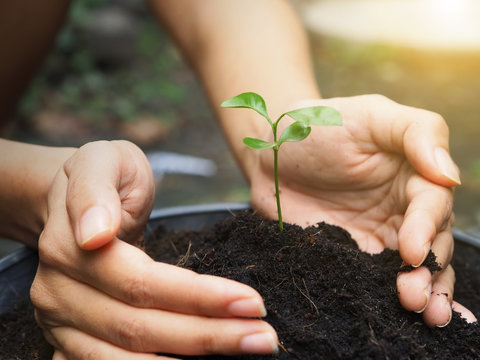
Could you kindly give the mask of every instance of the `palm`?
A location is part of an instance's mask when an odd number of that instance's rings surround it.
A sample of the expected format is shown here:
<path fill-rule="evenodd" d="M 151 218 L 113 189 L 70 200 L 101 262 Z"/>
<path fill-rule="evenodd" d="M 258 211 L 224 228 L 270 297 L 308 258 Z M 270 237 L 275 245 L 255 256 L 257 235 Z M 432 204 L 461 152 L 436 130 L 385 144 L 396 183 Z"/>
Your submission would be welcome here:
<path fill-rule="evenodd" d="M 285 144 L 279 151 L 279 176 L 283 216 L 285 221 L 305 225 L 323 221 L 339 225 L 350 231 L 363 250 L 374 252 L 381 251 L 385 246 L 397 248 L 397 233 L 408 204 L 405 193 L 408 181 L 414 177 L 414 171 L 403 156 L 383 150 L 375 144 L 366 124 L 366 120 L 344 112 L 343 127 L 314 128 L 310 137 L 300 143 Z M 252 180 L 252 204 L 268 216 L 276 217 L 273 192 L 273 175 L 271 152 L 260 153 L 260 164 L 261 170 Z"/>

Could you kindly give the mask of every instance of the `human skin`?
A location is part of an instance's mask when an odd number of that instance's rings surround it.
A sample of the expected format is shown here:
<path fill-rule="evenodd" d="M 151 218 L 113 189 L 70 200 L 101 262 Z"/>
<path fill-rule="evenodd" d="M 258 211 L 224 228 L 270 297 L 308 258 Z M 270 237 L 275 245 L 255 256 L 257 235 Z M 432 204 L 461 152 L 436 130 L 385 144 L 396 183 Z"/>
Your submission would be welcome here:
<path fill-rule="evenodd" d="M 152 10 L 169 30 L 199 75 L 232 149 L 252 188 L 252 204 L 269 216 L 275 217 L 272 186 L 270 155 L 249 150 L 240 142 L 244 136 L 267 137 L 268 129 L 253 114 L 218 108 L 222 101 L 244 91 L 257 91 L 267 100 L 272 118 L 304 99 L 312 99 L 339 108 L 345 121 L 342 128 L 314 129 L 307 141 L 282 147 L 280 177 L 285 220 L 304 224 L 324 220 L 342 225 L 358 238 L 361 248 L 378 252 L 383 246 L 398 247 L 406 263 L 418 265 L 423 257 L 425 244 L 435 250 L 445 271 L 434 277 L 422 267 L 406 276 L 399 276 L 398 283 L 401 303 L 409 310 L 419 311 L 425 307 L 430 282 L 434 291 L 447 291 L 449 301 L 441 304 L 430 301 L 424 312 L 425 322 L 431 326 L 445 324 L 451 312 L 454 278 L 449 262 L 452 250 L 451 230 L 453 197 L 451 187 L 458 183 L 458 171 L 445 152 L 438 152 L 441 163 L 434 157 L 436 147 L 448 150 L 448 133 L 441 117 L 428 112 L 404 107 L 379 96 L 322 100 L 312 72 L 306 36 L 289 6 L 280 0 L 209 1 L 185 0 L 151 1 Z M 148 165 L 139 149 L 127 142 L 100 142 L 78 149 L 43 149 L 44 155 L 32 158 L 46 167 L 45 173 L 31 161 L 29 176 L 18 175 L 18 167 L 4 168 L 3 184 L 15 185 L 18 176 L 38 190 L 37 195 L 15 191 L 9 195 L 0 190 L 10 206 L 20 210 L 10 221 L 20 224 L 22 219 L 35 219 L 22 232 L 31 234 L 28 241 L 31 245 L 44 226 L 39 242 L 40 264 L 32 290 L 32 299 L 37 308 L 36 316 L 48 339 L 56 348 L 54 359 L 113 358 L 150 359 L 153 352 L 185 354 L 267 352 L 275 351 L 277 338 L 273 329 L 263 321 L 244 318 L 265 315 L 260 294 L 248 287 L 225 279 L 201 276 L 185 270 L 152 261 L 131 243 L 139 242 L 150 209 L 153 190 Z M 22 161 L 33 155 L 32 148 L 15 147 Z M 303 158 L 308 160 L 299 170 L 288 168 Z M 3 143 L 5 152 L 20 144 Z M 392 203 L 380 202 L 387 194 Z M 289 174 L 298 173 L 299 178 L 289 179 Z M 375 170 L 375 176 L 369 176 L 367 169 Z M 415 152 L 416 143 L 424 152 Z M 342 158 L 351 150 L 352 158 Z M 21 232 L 11 231 L 16 239 Z M 473 316 L 464 309 L 464 317 Z M 412 232 L 420 223 L 419 232 Z"/>
<path fill-rule="evenodd" d="M 37 247 L 38 237 L 43 228 L 47 217 L 46 210 L 46 200 L 55 175 L 60 166 L 75 152 L 75 148 L 56 148 L 27 144 L 0 139 L 0 185 L 0 235 L 6 238 L 19 241 L 33 248 Z"/>

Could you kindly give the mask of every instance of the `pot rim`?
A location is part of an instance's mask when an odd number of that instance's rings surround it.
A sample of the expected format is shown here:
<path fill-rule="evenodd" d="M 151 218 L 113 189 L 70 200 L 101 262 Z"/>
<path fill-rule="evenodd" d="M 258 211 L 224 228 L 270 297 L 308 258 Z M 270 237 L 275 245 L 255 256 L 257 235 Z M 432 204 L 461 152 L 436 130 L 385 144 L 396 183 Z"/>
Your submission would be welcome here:
<path fill-rule="evenodd" d="M 215 203 L 209 203 L 188 205 L 176 206 L 154 209 L 150 216 L 150 220 L 153 220 L 161 218 L 168 218 L 177 216 L 181 215 L 204 214 L 221 212 L 226 211 L 230 212 L 233 211 L 239 211 L 249 209 L 251 206 L 249 202 L 217 202 Z"/>

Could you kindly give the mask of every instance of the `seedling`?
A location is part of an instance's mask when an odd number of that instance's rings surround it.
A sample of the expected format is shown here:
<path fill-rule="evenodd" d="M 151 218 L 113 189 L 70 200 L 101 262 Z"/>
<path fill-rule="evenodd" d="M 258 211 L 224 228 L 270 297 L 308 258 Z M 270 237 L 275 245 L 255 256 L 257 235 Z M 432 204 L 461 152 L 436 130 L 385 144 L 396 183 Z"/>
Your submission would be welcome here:
<path fill-rule="evenodd" d="M 253 149 L 260 150 L 273 149 L 274 153 L 274 174 L 276 201 L 277 206 L 279 229 L 283 232 L 283 226 L 278 176 L 278 153 L 281 145 L 286 142 L 295 142 L 304 140 L 310 134 L 312 125 L 323 126 L 342 126 L 342 121 L 341 114 L 335 109 L 325 106 L 314 106 L 297 109 L 283 113 L 273 122 L 268 115 L 264 99 L 259 94 L 252 92 L 245 92 L 223 102 L 220 106 L 226 108 L 248 108 L 254 110 L 268 121 L 273 133 L 273 142 L 268 142 L 257 138 L 245 137 L 243 140 L 244 144 Z M 284 130 L 278 138 L 277 133 L 277 128 L 279 123 L 286 115 L 290 117 L 295 121 L 286 128 Z"/>

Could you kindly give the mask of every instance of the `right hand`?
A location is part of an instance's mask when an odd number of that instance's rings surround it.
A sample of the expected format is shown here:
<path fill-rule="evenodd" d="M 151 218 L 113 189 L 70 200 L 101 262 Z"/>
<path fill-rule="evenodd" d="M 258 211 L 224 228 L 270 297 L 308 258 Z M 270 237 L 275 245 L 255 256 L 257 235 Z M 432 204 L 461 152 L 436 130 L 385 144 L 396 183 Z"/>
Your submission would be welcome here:
<path fill-rule="evenodd" d="M 37 321 L 44 331 L 45 337 L 55 348 L 54 359 L 158 359 L 155 353 L 195 355 L 208 354 L 273 353 L 277 348 L 277 335 L 271 326 L 259 319 L 246 319 L 265 316 L 265 310 L 262 298 L 254 289 L 235 281 L 200 274 L 172 265 L 155 262 L 141 250 L 131 244 L 142 240 L 144 229 L 153 204 L 154 188 L 150 167 L 142 152 L 130 142 L 118 141 L 90 143 L 79 149 L 57 173 L 49 194 L 47 220 L 39 241 L 39 268 L 30 292 Z"/>
<path fill-rule="evenodd" d="M 453 187 L 460 183 L 458 169 L 448 154 L 448 127 L 441 116 L 432 112 L 399 104 L 383 96 L 365 95 L 353 97 L 308 100 L 298 105 L 303 106 L 323 105 L 332 106 L 342 113 L 343 127 L 314 127 L 311 134 L 305 141 L 284 145 L 279 154 L 279 177 L 283 209 L 283 220 L 305 226 L 322 221 L 343 227 L 351 233 L 361 250 L 376 254 L 386 248 L 397 249 L 404 263 L 416 267 L 413 271 L 400 273 L 397 278 L 397 290 L 400 302 L 406 310 L 423 313 L 423 319 L 428 326 L 446 326 L 452 318 L 452 309 L 458 311 L 469 322 L 477 321 L 473 313 L 453 300 L 455 274 L 450 262 L 453 255 Z M 273 183 L 274 185 L 271 152 L 256 152 L 259 159 L 251 171 L 252 206 L 268 217 L 277 217 Z M 443 270 L 433 274 L 423 264 L 430 249 Z"/>

